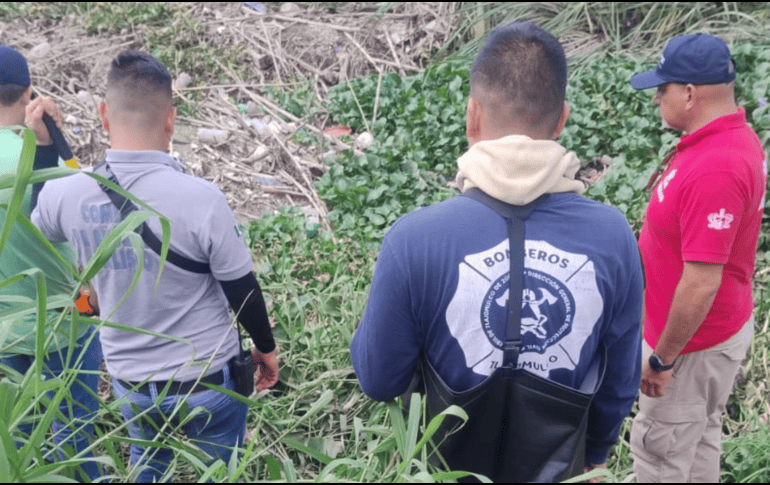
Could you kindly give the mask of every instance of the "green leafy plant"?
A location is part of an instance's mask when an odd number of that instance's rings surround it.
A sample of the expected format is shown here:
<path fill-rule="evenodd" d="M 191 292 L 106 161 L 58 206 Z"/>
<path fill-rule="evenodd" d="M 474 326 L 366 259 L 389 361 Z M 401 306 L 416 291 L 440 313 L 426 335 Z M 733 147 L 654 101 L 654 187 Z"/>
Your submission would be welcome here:
<path fill-rule="evenodd" d="M 723 466 L 722 481 L 736 483 L 768 483 L 770 479 L 770 456 L 767 452 L 770 442 L 770 432 L 765 425 L 754 431 L 725 442 L 722 459 Z"/>

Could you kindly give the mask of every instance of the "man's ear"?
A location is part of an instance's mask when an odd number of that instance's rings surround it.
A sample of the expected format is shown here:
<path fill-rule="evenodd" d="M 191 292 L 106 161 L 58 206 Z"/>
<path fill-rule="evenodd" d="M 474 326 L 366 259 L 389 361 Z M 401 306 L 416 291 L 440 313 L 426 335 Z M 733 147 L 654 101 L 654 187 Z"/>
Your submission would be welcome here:
<path fill-rule="evenodd" d="M 556 140 L 563 130 L 565 126 L 568 119 L 570 113 L 570 109 L 569 105 L 565 100 L 564 104 L 563 109 L 556 127 L 550 138 L 552 140 Z"/>
<path fill-rule="evenodd" d="M 103 100 L 99 102 L 97 107 L 103 128 L 109 136 L 110 129 L 109 122 L 107 115 L 108 108 L 107 107 L 106 102 Z"/>
<path fill-rule="evenodd" d="M 690 110 L 694 107 L 696 103 L 697 93 L 696 94 L 697 87 L 692 84 L 686 84 L 683 90 L 686 102 L 685 109 Z"/>
<path fill-rule="evenodd" d="M 164 127 L 164 132 L 169 138 L 173 136 L 175 124 L 177 113 L 177 109 L 172 106 L 168 113 L 166 121 Z"/>
<path fill-rule="evenodd" d="M 476 142 L 480 140 L 483 114 L 481 105 L 473 96 L 469 97 L 466 113 L 466 135 L 470 146 L 474 145 Z"/>
<path fill-rule="evenodd" d="M 24 106 L 28 105 L 31 101 L 32 100 L 32 96 L 33 90 L 31 84 L 24 92 L 21 97 L 21 101 Z"/>

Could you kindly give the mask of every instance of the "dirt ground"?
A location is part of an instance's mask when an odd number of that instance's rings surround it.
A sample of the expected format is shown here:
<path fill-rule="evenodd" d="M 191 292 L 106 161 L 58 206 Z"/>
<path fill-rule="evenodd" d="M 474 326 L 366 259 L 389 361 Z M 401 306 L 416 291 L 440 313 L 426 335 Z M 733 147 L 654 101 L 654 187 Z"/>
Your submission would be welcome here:
<path fill-rule="evenodd" d="M 184 3 L 175 8 L 185 9 L 170 25 L 159 29 L 138 23 L 113 34 L 86 35 L 83 19 L 71 14 L 60 20 L 27 17 L 0 21 L 0 40 L 20 50 L 28 58 L 34 87 L 40 94 L 56 98 L 65 116 L 63 132 L 81 166 L 90 166 L 101 160 L 109 143 L 97 114 L 97 103 L 103 98 L 110 61 L 119 53 L 128 49 L 146 50 L 150 34 L 166 31 L 176 32 L 171 49 L 176 62 L 208 51 L 195 50 L 204 45 L 213 52 L 236 52 L 239 75 L 214 56 L 213 61 L 226 75 L 225 83 L 206 72 L 185 72 L 168 65 L 174 80 L 175 104 L 195 107 L 197 114 L 185 117 L 181 108 L 170 150 L 185 161 L 188 172 L 216 183 L 227 197 L 241 224 L 283 205 L 300 206 L 309 216 L 318 217 L 327 229 L 326 208 L 312 185 L 327 170 L 322 158 L 329 152 L 293 142 L 295 132 L 302 129 L 314 137 L 329 140 L 334 151 L 350 147 L 323 131 L 332 123 L 325 109 L 329 86 L 358 77 L 396 72 L 402 75 L 416 74 L 445 43 L 455 29 L 454 3 L 432 2 L 398 4 L 387 13 L 378 12 L 372 3 L 305 4 L 284 3 L 277 12 L 272 5 L 263 13 L 242 2 L 223 3 Z M 312 116 L 294 117 L 269 100 L 266 89 L 296 86 L 298 81 L 313 88 L 318 107 Z M 585 165 L 578 176 L 587 184 L 595 183 L 606 171 L 610 160 L 597 159 Z M 204 28 L 193 31 L 179 26 L 180 19 L 193 21 Z"/>
<path fill-rule="evenodd" d="M 346 79 L 393 71 L 406 75 L 420 71 L 430 52 L 435 52 L 451 32 L 451 5 L 439 3 L 406 4 L 398 9 L 401 13 L 377 14 L 371 4 L 342 4 L 335 13 L 319 7 L 308 8 L 286 3 L 279 12 L 260 13 L 241 2 L 184 4 L 185 14 L 206 26 L 206 30 L 190 40 L 191 46 L 200 41 L 212 46 L 236 46 L 243 51 L 241 59 L 250 78 L 241 79 L 220 64 L 231 75 L 227 83 L 202 81 L 206 73 L 173 72 L 176 103 L 184 103 L 198 91 L 197 117 L 179 116 L 171 150 L 185 160 L 188 171 L 216 183 L 226 195 L 242 224 L 282 205 L 299 206 L 310 215 L 325 216 L 326 208 L 311 185 L 326 170 L 320 150 L 296 145 L 291 138 L 298 129 L 329 140 L 337 151 L 348 146 L 322 132 L 330 122 L 323 113 L 310 119 L 297 119 L 270 102 L 263 90 L 268 85 L 286 85 L 297 79 L 311 79 L 319 103 L 324 106 L 328 87 Z M 103 98 L 109 65 L 114 56 L 125 49 L 145 49 L 146 28 L 139 24 L 112 35 L 85 35 L 82 20 L 71 15 L 61 20 L 26 18 L 0 20 L 0 39 L 28 56 L 34 89 L 57 100 L 65 117 L 63 132 L 81 166 L 90 166 L 100 161 L 109 142 L 98 118 L 97 103 Z M 217 130 L 224 133 L 201 133 L 201 130 Z"/>

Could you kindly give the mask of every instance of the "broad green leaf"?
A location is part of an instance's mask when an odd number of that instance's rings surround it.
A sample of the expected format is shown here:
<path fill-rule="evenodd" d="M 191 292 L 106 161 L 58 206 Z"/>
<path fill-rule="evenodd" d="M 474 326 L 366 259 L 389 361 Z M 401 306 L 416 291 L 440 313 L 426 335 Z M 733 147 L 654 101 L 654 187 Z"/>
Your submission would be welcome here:
<path fill-rule="evenodd" d="M 17 221 L 21 226 L 32 234 L 40 243 L 42 245 L 47 248 L 52 255 L 61 262 L 68 271 L 74 276 L 78 275 L 77 271 L 72 266 L 69 260 L 66 258 L 58 251 L 54 247 L 51 243 L 33 223 L 22 213 L 18 214 Z"/>
<path fill-rule="evenodd" d="M 281 466 L 273 456 L 269 454 L 265 455 L 265 459 L 268 471 L 269 479 L 272 481 L 281 481 Z"/>

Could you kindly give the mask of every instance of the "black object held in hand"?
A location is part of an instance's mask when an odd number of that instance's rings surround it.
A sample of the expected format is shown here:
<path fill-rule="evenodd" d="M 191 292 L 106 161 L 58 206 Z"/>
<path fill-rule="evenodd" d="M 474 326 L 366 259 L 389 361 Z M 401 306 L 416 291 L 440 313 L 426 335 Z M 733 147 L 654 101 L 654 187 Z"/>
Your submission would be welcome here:
<path fill-rule="evenodd" d="M 62 160 L 64 160 L 66 165 L 72 168 L 79 168 L 68 143 L 52 118 L 47 113 L 43 113 L 42 119 L 48 130 L 49 134 L 58 153 Z M 35 99 L 37 96 L 34 91 L 30 99 Z"/>
<path fill-rule="evenodd" d="M 48 130 L 54 144 L 61 158 L 69 165 L 69 161 L 73 159 L 73 155 L 69 146 L 60 129 L 56 125 L 53 119 L 46 113 L 44 113 L 42 119 Z"/>

